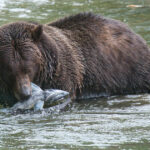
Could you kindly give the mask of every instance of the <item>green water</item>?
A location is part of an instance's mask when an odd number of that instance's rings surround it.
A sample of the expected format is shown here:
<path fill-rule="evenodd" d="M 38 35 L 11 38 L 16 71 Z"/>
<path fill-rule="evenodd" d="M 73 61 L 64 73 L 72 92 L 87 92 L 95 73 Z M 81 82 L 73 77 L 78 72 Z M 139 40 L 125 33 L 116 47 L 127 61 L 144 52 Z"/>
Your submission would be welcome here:
<path fill-rule="evenodd" d="M 98 150 L 98 149 L 107 150 L 150 150 L 150 95 L 146 94 L 141 95 L 131 95 L 106 98 L 105 99 L 81 101 L 80 103 L 75 103 L 68 109 L 62 112 L 57 112 L 53 114 L 29 114 L 13 116 L 0 113 L 0 150 L 37 150 L 58 149 L 89 150 L 93 149 Z M 20 20 L 30 20 L 45 23 L 72 14 L 85 11 L 90 11 L 104 15 L 104 16 L 120 20 L 128 24 L 133 30 L 141 35 L 147 42 L 150 46 L 150 0 L 0 0 L 0 25 Z M 128 8 L 127 5 L 133 5 L 142 5 L 145 7 L 137 8 Z"/>

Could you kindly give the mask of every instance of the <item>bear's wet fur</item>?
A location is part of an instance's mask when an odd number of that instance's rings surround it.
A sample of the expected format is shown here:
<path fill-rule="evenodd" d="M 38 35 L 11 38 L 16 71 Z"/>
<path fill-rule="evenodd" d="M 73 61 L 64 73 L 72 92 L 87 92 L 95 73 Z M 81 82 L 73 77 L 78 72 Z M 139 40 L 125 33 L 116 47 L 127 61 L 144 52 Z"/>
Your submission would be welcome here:
<path fill-rule="evenodd" d="M 150 50 L 144 40 L 138 35 L 131 30 L 128 26 L 121 22 L 116 20 L 106 18 L 102 16 L 89 13 L 81 13 L 76 15 L 67 17 L 44 25 L 30 22 L 17 22 L 5 25 L 0 27 L 0 76 L 6 86 L 14 90 L 19 96 L 19 87 L 23 82 L 19 81 L 26 76 L 26 82 L 34 82 L 44 89 L 47 88 L 53 88 L 65 90 L 71 93 L 73 98 L 85 97 L 88 94 L 102 95 L 113 95 L 132 94 L 149 92 L 150 86 Z"/>

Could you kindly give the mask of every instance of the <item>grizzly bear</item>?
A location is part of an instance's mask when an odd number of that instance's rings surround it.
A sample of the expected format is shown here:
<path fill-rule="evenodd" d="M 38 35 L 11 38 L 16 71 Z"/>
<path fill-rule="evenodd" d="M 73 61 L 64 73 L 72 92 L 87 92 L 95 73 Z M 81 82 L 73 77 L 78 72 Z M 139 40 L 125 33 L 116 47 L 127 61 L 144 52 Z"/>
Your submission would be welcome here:
<path fill-rule="evenodd" d="M 76 15 L 67 17 L 51 23 L 42 25 L 37 23 L 29 22 L 17 22 L 4 25 L 0 27 L 0 79 L 2 88 L 12 91 L 17 99 L 27 99 L 31 94 L 31 81 L 37 84 L 42 88 L 52 88 L 64 90 L 70 92 L 73 99 L 84 98 L 88 96 L 104 96 L 142 93 L 149 92 L 150 86 L 150 50 L 144 40 L 138 35 L 131 30 L 128 26 L 121 22 L 116 20 L 106 18 L 100 15 L 96 15 L 91 13 L 81 13 Z"/>

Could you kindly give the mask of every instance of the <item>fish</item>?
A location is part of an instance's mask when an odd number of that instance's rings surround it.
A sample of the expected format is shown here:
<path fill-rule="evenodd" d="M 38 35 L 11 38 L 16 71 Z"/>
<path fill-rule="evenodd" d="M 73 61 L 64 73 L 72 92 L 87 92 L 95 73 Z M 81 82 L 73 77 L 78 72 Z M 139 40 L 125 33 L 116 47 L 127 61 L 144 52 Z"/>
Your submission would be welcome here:
<path fill-rule="evenodd" d="M 59 109 L 59 110 L 64 109 L 70 102 L 71 104 L 71 99 L 69 93 L 69 92 L 57 89 L 48 89 L 42 90 L 40 87 L 33 83 L 31 83 L 32 93 L 32 94 L 29 99 L 22 101 L 16 102 L 11 108 L 7 109 L 1 109 L 0 113 L 1 112 L 8 112 L 8 111 L 12 113 L 17 112 L 23 112 L 29 110 L 33 110 L 34 112 L 41 111 L 45 109 L 45 111 L 52 111 Z M 3 97 L 4 99 L 4 94 Z M 0 94 L 1 96 L 1 92 Z"/>

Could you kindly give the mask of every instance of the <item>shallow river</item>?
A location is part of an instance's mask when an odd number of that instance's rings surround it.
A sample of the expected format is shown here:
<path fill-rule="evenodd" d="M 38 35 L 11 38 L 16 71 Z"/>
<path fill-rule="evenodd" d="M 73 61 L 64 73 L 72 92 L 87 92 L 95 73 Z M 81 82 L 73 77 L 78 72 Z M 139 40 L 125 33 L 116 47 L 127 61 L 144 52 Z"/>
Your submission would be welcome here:
<path fill-rule="evenodd" d="M 150 150 L 150 94 L 144 94 L 142 95 L 130 95 L 113 97 L 97 99 L 85 100 L 78 103 L 75 103 L 65 110 L 61 112 L 57 112 L 53 114 L 48 114 L 44 113 L 40 114 L 29 114 L 13 116 L 0 113 L 0 150 L 5 150 L 9 149 L 13 150 L 20 149 L 25 150 L 34 149 L 38 150 L 55 149 L 83 149 L 89 150 L 93 149 L 97 150 L 99 149 L 106 150 Z M 19 20 L 30 20 L 45 23 L 67 15 L 77 13 L 77 12 L 88 11 L 99 13 L 107 17 L 118 19 L 128 24 L 133 30 L 141 35 L 147 42 L 150 46 L 150 0 L 0 0 L 0 25 Z M 144 7 L 134 8 L 126 7 L 133 4 L 136 5 L 141 5 Z"/>

